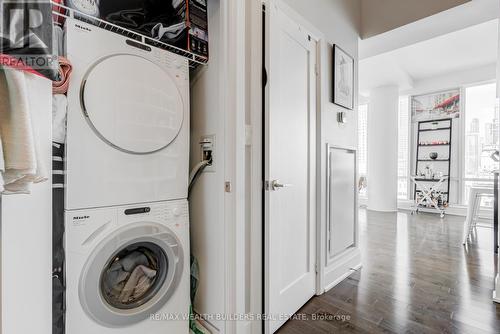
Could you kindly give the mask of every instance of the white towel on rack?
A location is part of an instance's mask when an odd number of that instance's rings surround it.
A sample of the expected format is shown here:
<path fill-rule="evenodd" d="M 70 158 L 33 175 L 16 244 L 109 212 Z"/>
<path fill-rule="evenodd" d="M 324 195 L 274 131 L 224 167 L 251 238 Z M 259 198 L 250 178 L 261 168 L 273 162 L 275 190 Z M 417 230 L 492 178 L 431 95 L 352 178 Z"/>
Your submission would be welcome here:
<path fill-rule="evenodd" d="M 52 132 L 53 136 L 52 138 L 53 142 L 56 142 L 61 144 L 65 143 L 66 135 L 67 105 L 68 107 L 66 95 L 62 94 L 54 94 L 52 100 Z"/>
<path fill-rule="evenodd" d="M 3 149 L 5 170 L 3 173 L 3 194 L 29 194 L 31 184 L 47 180 L 47 174 L 43 167 L 39 154 L 39 144 L 32 122 L 26 79 L 27 73 L 11 69 L 3 70 L 0 79 L 0 91 L 2 91 L 3 102 L 0 109 L 0 132 Z M 5 97 L 8 97 L 8 103 L 5 103 Z"/>
<path fill-rule="evenodd" d="M 9 94 L 5 76 L 2 70 L 0 70 L 0 115 L 2 115 L 4 110 L 10 110 L 9 101 Z M 5 163 L 3 151 L 2 132 L 1 123 L 0 126 L 0 182 L 0 193 L 4 192 L 4 182 L 3 175 L 5 171 Z"/>

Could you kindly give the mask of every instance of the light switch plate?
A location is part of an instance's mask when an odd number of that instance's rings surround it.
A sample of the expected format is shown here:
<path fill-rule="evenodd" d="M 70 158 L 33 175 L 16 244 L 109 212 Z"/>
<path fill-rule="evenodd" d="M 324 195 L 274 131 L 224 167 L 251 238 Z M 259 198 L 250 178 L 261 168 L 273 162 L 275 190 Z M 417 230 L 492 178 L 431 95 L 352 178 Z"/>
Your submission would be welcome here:
<path fill-rule="evenodd" d="M 338 112 L 337 115 L 337 119 L 338 123 L 344 124 L 347 123 L 346 112 L 342 111 L 343 112 Z"/>

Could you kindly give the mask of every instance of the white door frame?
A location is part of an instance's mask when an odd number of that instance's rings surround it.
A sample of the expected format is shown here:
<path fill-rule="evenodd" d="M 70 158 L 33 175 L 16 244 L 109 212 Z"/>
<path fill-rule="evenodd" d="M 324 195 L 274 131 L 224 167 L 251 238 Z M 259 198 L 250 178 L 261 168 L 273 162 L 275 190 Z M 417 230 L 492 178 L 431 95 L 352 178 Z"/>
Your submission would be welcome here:
<path fill-rule="evenodd" d="M 312 40 L 316 41 L 316 90 L 317 94 L 316 99 L 316 130 L 315 134 L 316 140 L 316 160 L 315 164 L 316 172 L 316 232 L 317 236 L 316 241 L 316 269 L 317 273 L 316 278 L 316 295 L 322 294 L 324 290 L 322 277 L 323 273 L 322 258 L 324 257 L 323 236 L 322 232 L 324 223 L 321 218 L 321 178 L 321 174 L 323 167 L 321 163 L 321 158 L 323 151 L 321 136 L 321 114 L 323 110 L 326 110 L 324 106 L 324 97 L 330 96 L 326 90 L 328 86 L 328 76 L 322 76 L 322 69 L 327 67 L 324 63 L 328 58 L 328 49 L 329 45 L 323 33 L 298 13 L 281 1 L 280 8 L 299 25 L 304 27 L 311 35 Z M 261 157 L 263 152 L 259 153 Z M 259 111 L 262 113 L 262 109 Z"/>
<path fill-rule="evenodd" d="M 263 173 L 263 99 L 262 77 L 263 61 L 263 20 L 262 3 L 258 1 L 250 1 L 251 4 L 247 7 L 247 29 L 249 29 L 246 49 L 247 65 L 247 74 L 249 110 L 249 123 L 246 132 L 251 134 L 250 139 L 251 165 L 250 184 L 251 211 L 252 213 L 250 235 L 250 266 L 249 284 L 251 293 L 249 302 L 251 315 L 263 314 L 263 268 L 262 264 L 263 256 Z M 328 45 L 323 34 L 309 22 L 289 7 L 282 4 L 282 8 L 293 20 L 307 29 L 317 44 L 317 93 L 316 137 L 317 153 L 317 160 L 322 152 L 320 127 L 321 113 L 323 109 L 323 96 L 329 96 L 324 90 L 328 79 L 321 76 L 323 63 L 328 58 Z M 316 202 L 317 240 L 317 264 L 316 293 L 321 294 L 324 290 L 322 286 L 321 271 L 321 262 L 323 248 L 321 248 L 321 232 L 323 223 L 319 211 L 321 207 L 321 202 L 318 197 Z M 244 333 L 261 334 L 264 327 L 262 321 L 253 321 L 250 331 L 243 331 Z M 320 181 L 321 163 L 316 163 L 316 177 L 318 184 Z M 317 184 L 317 194 L 320 194 L 320 188 Z"/>
<path fill-rule="evenodd" d="M 316 294 L 321 293 L 322 289 L 319 285 L 319 268 L 321 256 L 318 252 L 320 249 L 319 231 L 321 230 L 321 221 L 318 209 L 320 202 L 317 197 L 318 193 L 318 184 L 319 176 L 318 172 L 321 167 L 318 162 L 319 156 L 318 154 L 321 141 L 320 134 L 320 118 L 322 107 L 322 92 L 321 61 L 323 57 L 324 48 L 322 48 L 324 37 L 322 33 L 296 12 L 285 4 L 280 0 L 271 0 L 266 2 L 266 5 L 278 3 L 281 10 L 296 23 L 309 32 L 311 39 L 316 43 L 316 108 L 315 115 L 311 115 L 315 120 L 315 126 L 311 128 L 310 138 L 312 138 L 314 153 L 313 161 L 311 161 L 312 173 L 312 183 L 315 188 L 312 208 L 314 217 L 316 221 L 316 236 L 315 240 L 316 246 Z M 263 140 L 263 132 L 262 113 L 263 109 L 262 100 L 262 87 L 259 91 L 255 90 L 251 97 L 251 101 L 259 101 L 258 105 L 252 107 L 252 113 L 258 121 L 258 127 L 261 131 L 254 131 L 255 135 L 259 134 L 260 140 Z M 254 167 L 262 168 L 264 160 L 262 146 L 262 141 L 259 141 L 260 145 L 252 147 L 256 156 L 261 157 Z M 259 253 L 255 252 L 251 254 L 255 256 L 259 255 L 259 259 L 263 259 L 263 247 L 264 239 L 255 239 L 253 243 L 254 250 L 259 249 Z M 263 184 L 262 173 L 259 179 L 252 179 L 252 183 L 256 185 L 259 184 L 260 188 L 255 188 L 259 193 L 254 195 L 260 198 L 262 203 L 263 194 L 261 189 Z M 252 277 L 252 281 L 259 280 L 265 284 L 262 280 L 264 276 L 262 270 L 262 264 L 259 263 L 260 269 L 255 266 L 251 269 L 260 275 Z M 252 57 L 251 59 L 254 63 L 255 69 L 262 66 L 262 57 Z M 252 48 L 258 50 L 262 53 L 262 46 L 252 45 Z M 261 217 L 260 224 L 265 223 Z M 262 37 L 257 42 L 262 43 Z M 259 78 L 258 83 L 261 84 L 262 80 Z M 263 235 L 263 230 L 261 229 L 261 238 Z M 260 73 L 260 69 L 254 72 Z M 263 300 L 261 294 L 261 306 Z M 260 223 L 255 220 L 254 224 Z M 262 31 L 260 31 L 260 36 L 262 36 Z"/>

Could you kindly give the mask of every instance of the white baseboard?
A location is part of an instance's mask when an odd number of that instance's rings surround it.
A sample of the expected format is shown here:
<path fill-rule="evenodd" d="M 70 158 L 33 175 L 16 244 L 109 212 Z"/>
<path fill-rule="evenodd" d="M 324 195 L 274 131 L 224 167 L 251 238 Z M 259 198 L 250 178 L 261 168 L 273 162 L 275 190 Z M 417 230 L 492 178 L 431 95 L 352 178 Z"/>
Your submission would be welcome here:
<path fill-rule="evenodd" d="M 325 269 L 324 276 L 324 280 L 325 284 L 324 286 L 323 293 L 329 290 L 338 284 L 345 279 L 355 271 L 361 268 L 361 254 L 358 248 L 354 248 L 351 250 L 347 251 L 347 253 L 340 255 L 330 263 L 328 265 Z"/>
<path fill-rule="evenodd" d="M 460 216 L 465 217 L 467 213 L 467 205 L 452 204 L 446 211 L 446 215 Z M 398 209 L 405 211 L 411 211 L 414 202 L 410 200 L 398 200 Z M 479 214 L 482 219 L 490 221 L 493 219 L 493 213 L 492 209 L 481 209 Z M 359 207 L 367 208 L 367 198 L 359 198 Z M 435 211 L 431 209 L 427 210 L 425 209 L 421 209 L 422 213 L 423 212 L 435 213 Z"/>
<path fill-rule="evenodd" d="M 350 276 L 353 272 L 358 270 L 362 268 L 362 266 L 363 265 L 359 264 L 355 266 L 347 272 L 342 275 L 337 279 L 325 287 L 325 292 L 327 292 L 343 281 Z"/>

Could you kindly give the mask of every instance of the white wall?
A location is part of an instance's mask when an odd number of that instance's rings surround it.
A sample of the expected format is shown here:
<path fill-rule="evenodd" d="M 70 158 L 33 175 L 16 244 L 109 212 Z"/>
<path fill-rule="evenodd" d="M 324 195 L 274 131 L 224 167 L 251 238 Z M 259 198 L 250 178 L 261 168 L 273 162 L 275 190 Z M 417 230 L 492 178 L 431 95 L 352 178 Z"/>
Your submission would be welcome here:
<path fill-rule="evenodd" d="M 326 212 L 327 208 L 326 195 L 327 184 L 326 169 L 327 163 L 326 144 L 342 147 L 357 147 L 358 65 L 358 46 L 360 22 L 361 4 L 359 0 L 316 0 L 313 5 L 310 1 L 296 0 L 283 0 L 294 10 L 323 34 L 325 39 L 321 46 L 321 94 L 322 98 L 321 105 L 322 112 L 318 117 L 318 123 L 320 128 L 318 132 L 318 155 L 319 159 L 317 175 L 319 175 L 318 198 L 318 208 L 321 221 L 321 241 L 319 248 L 322 263 L 326 263 Z M 332 103 L 332 93 L 333 71 L 332 66 L 333 44 L 337 44 L 355 58 L 355 97 L 354 110 L 350 111 Z M 355 251 L 348 260 L 335 262 L 339 264 L 321 269 L 318 293 L 321 293 L 325 286 L 331 287 L 331 282 L 335 282 L 346 275 L 350 268 L 358 266 L 360 262 L 359 252 Z M 347 117 L 347 124 L 341 124 L 337 123 L 337 114 L 341 111 L 346 111 Z"/>
<path fill-rule="evenodd" d="M 225 278 L 224 261 L 225 257 L 224 240 L 225 231 L 224 220 L 224 187 L 225 149 L 224 126 L 225 118 L 221 98 L 223 94 L 221 86 L 222 75 L 221 32 L 221 16 L 219 0 L 208 0 L 209 15 L 210 57 L 209 64 L 201 69 L 192 77 L 191 90 L 191 167 L 199 162 L 200 152 L 199 140 L 202 135 L 216 135 L 216 148 L 213 172 L 204 172 L 198 180 L 192 192 L 190 199 L 191 237 L 191 246 L 192 254 L 198 259 L 200 267 L 200 284 L 194 305 L 195 310 L 201 314 L 223 314 L 225 310 Z M 213 321 L 212 325 L 223 332 L 224 322 Z"/>
<path fill-rule="evenodd" d="M 256 276 L 250 268 L 250 263 L 261 257 L 250 257 L 250 245 L 251 239 L 260 239 L 261 216 L 260 199 L 261 180 L 259 176 L 261 165 L 254 166 L 259 160 L 253 158 L 252 149 L 261 147 L 260 140 L 255 136 L 246 143 L 246 124 L 253 123 L 248 109 L 261 101 L 246 100 L 251 90 L 246 81 L 252 81 L 252 92 L 256 87 L 260 91 L 260 82 L 261 65 L 255 70 L 246 67 L 248 40 L 252 39 L 258 42 L 262 36 L 254 33 L 260 30 L 261 20 L 252 23 L 257 27 L 253 30 L 246 21 L 254 18 L 245 12 L 250 9 L 260 17 L 261 7 L 258 2 L 249 3 L 226 0 L 209 0 L 210 58 L 209 64 L 192 77 L 191 96 L 191 167 L 199 161 L 199 140 L 202 135 L 216 135 L 216 143 L 214 167 L 204 172 L 195 187 L 190 200 L 192 247 L 192 252 L 200 261 L 200 289 L 194 304 L 196 312 L 213 315 L 249 313 L 251 307 L 254 315 L 259 312 L 261 304 L 259 300 L 260 292 L 260 282 L 250 281 L 250 275 Z M 248 333 L 253 329 L 260 329 L 260 325 L 246 321 L 221 321 L 214 319 L 210 321 L 214 333 Z M 259 181 L 257 191 L 248 196 L 252 186 L 249 178 Z M 257 220 L 255 229 L 250 226 L 250 219 Z M 258 52 L 255 59 L 260 59 Z"/>
<path fill-rule="evenodd" d="M 27 333 L 48 334 L 52 333 L 52 204 L 51 166 L 52 158 L 51 146 L 52 100 L 51 81 L 30 74 L 28 78 L 28 90 L 30 94 L 30 103 L 34 125 L 39 131 L 40 150 L 50 180 L 34 185 L 30 195 L 15 195 L 3 196 L 1 200 L 1 314 L 1 334 L 22 334 Z"/>

